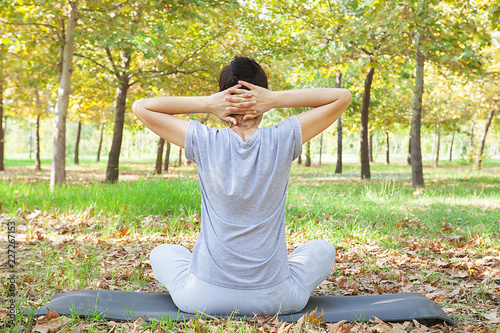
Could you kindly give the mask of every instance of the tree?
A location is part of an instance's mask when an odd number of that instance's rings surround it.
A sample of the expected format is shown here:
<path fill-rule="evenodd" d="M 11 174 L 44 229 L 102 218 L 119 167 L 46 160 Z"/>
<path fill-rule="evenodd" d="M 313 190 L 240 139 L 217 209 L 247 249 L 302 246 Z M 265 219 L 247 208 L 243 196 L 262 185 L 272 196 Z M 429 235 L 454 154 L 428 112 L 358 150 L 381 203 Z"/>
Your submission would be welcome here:
<path fill-rule="evenodd" d="M 34 2 L 3 7 L 1 20 L 5 28 L 9 30 L 10 45 L 8 55 L 13 58 L 9 63 L 10 72 L 9 77 L 10 84 L 5 92 L 9 99 L 8 107 L 13 114 L 20 118 L 29 119 L 35 119 L 35 134 L 36 150 L 35 167 L 38 171 L 41 167 L 39 127 L 40 119 L 50 114 L 54 107 L 54 93 L 56 76 L 61 69 L 62 54 L 55 56 L 60 45 L 64 44 L 64 24 L 65 17 L 63 8 L 40 2 Z M 8 38 L 3 38 L 3 42 Z"/>
<path fill-rule="evenodd" d="M 106 173 L 106 182 L 114 182 L 118 180 L 119 172 L 119 162 L 127 104 L 127 95 L 131 87 L 139 83 L 144 83 L 153 78 L 161 77 L 165 79 L 207 71 L 210 63 L 204 53 L 215 41 L 221 38 L 227 29 L 230 18 L 217 21 L 212 19 L 221 12 L 235 6 L 235 2 L 219 2 L 211 1 L 200 4 L 179 2 L 170 6 L 145 0 L 136 0 L 116 4 L 112 3 L 99 5 L 86 13 L 86 19 L 93 24 L 86 27 L 82 51 L 78 56 L 92 63 L 106 74 L 117 90 L 115 106 L 115 114 L 113 135 Z"/>
<path fill-rule="evenodd" d="M 486 139 L 487 134 L 492 122 L 496 110 L 492 108 L 488 114 L 488 115 L 483 132 L 480 142 L 478 156 L 476 161 L 476 165 L 477 169 L 481 169 L 482 165 L 483 156 Z"/>
<path fill-rule="evenodd" d="M 335 174 L 342 174 L 342 116 L 340 116 L 337 121 L 337 158 L 336 165 Z M 336 76 L 336 87 L 341 89 L 342 85 L 342 73 L 338 72 Z"/>
<path fill-rule="evenodd" d="M 406 21 L 409 27 L 407 35 L 413 43 L 415 55 L 415 78 L 411 128 L 411 143 L 410 148 L 412 172 L 412 183 L 414 187 L 424 186 L 423 167 L 422 163 L 420 130 L 422 115 L 422 103 L 424 88 L 424 70 L 425 62 L 428 61 L 455 71 L 465 70 L 472 71 L 481 69 L 480 51 L 488 42 L 488 32 L 481 12 L 487 12 L 489 4 L 484 1 L 476 1 L 475 6 L 468 6 L 461 2 L 429 0 L 409 1 L 405 6 L 407 14 Z"/>
<path fill-rule="evenodd" d="M 413 97 L 412 116 L 411 120 L 410 141 L 410 149 L 412 173 L 412 185 L 415 187 L 420 186 L 424 186 L 423 170 L 421 148 L 421 129 L 422 107 L 422 100 L 424 84 L 424 66 L 425 58 L 421 49 L 421 33 L 417 31 L 415 43 L 415 63 L 416 63 L 414 92 Z"/>
<path fill-rule="evenodd" d="M 311 153 L 310 146 L 311 148 L 311 143 L 312 142 L 308 141 L 305 143 L 306 153 L 305 151 L 306 158 L 305 165 L 306 167 L 310 167 L 311 165 Z"/>
<path fill-rule="evenodd" d="M 488 60 L 486 65 L 487 69 L 486 73 L 484 74 L 485 80 L 479 85 L 481 89 L 481 106 L 488 110 L 489 108 L 488 114 L 479 145 L 476 163 L 476 168 L 481 170 L 487 134 L 497 111 L 500 111 L 500 90 L 499 86 L 500 78 L 500 32 L 492 33 L 492 45 L 484 50 Z M 498 10 L 500 13 L 500 5 Z"/>
<path fill-rule="evenodd" d="M 68 108 L 71 89 L 71 77 L 73 70 L 73 60 L 75 37 L 75 33 L 78 17 L 78 4 L 79 0 L 68 0 L 67 5 L 67 16 L 66 21 L 62 18 L 62 34 L 64 37 L 64 42 L 61 46 L 61 65 L 58 88 L 58 93 L 57 102 L 55 107 L 54 128 L 54 151 L 52 164 L 50 184 L 52 189 L 56 185 L 65 182 L 66 134 L 66 117 Z"/>
<path fill-rule="evenodd" d="M 163 151 L 165 144 L 165 139 L 161 138 L 158 141 L 157 152 L 157 156 L 155 166 L 155 174 L 156 174 L 160 175 L 162 172 L 162 164 Z"/>
<path fill-rule="evenodd" d="M 166 150 L 165 154 L 164 169 L 165 172 L 168 172 L 169 168 L 170 161 L 171 143 L 168 141 L 166 141 Z"/>

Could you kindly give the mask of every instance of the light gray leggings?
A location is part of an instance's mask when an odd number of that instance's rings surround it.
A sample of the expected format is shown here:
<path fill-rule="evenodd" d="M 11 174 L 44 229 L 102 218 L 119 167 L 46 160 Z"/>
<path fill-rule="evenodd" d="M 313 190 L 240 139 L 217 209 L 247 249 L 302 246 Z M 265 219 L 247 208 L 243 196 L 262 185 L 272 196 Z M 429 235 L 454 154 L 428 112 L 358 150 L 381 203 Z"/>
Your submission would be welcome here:
<path fill-rule="evenodd" d="M 176 306 L 182 311 L 192 313 L 202 312 L 206 314 L 221 314 L 235 312 L 241 315 L 252 316 L 259 313 L 274 314 L 287 314 L 301 311 L 307 303 L 311 293 L 332 271 L 335 258 L 335 248 L 328 241 L 316 240 L 299 246 L 288 256 L 290 272 L 290 277 L 274 286 L 263 289 L 252 290 L 227 288 L 211 284 L 190 273 L 189 269 L 192 253 L 187 249 L 179 245 L 164 244 L 157 247 L 149 255 L 155 278 L 167 288 Z"/>

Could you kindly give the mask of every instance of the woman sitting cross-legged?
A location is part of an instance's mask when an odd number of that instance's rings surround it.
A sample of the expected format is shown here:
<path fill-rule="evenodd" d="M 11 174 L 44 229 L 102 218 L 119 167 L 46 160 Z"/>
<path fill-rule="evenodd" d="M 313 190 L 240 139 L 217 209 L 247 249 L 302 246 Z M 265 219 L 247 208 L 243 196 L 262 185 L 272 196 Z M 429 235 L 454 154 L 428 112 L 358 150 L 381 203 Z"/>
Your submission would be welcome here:
<path fill-rule="evenodd" d="M 180 310 L 191 313 L 221 314 L 235 312 L 242 315 L 251 315 L 256 313 L 283 314 L 298 312 L 305 307 L 312 291 L 331 273 L 335 258 L 335 248 L 326 240 L 316 240 L 299 246 L 288 255 L 287 250 L 285 217 L 287 189 L 292 161 L 301 154 L 302 145 L 329 127 L 349 105 L 352 96 L 348 90 L 332 88 L 318 88 L 278 91 L 269 90 L 265 72 L 254 60 L 244 57 L 236 57 L 230 64 L 222 69 L 219 80 L 220 92 L 210 96 L 166 97 L 149 98 L 135 101 L 132 110 L 146 126 L 163 138 L 185 149 L 186 158 L 196 163 L 201 193 L 201 230 L 192 253 L 180 245 L 164 244 L 157 247 L 149 254 L 155 278 L 166 287 Z M 272 127 L 259 127 L 264 113 L 272 109 L 286 107 L 311 107 L 312 109 L 280 122 Z M 230 128 L 210 128 L 198 122 L 181 118 L 177 114 L 210 113 L 229 123 Z"/>

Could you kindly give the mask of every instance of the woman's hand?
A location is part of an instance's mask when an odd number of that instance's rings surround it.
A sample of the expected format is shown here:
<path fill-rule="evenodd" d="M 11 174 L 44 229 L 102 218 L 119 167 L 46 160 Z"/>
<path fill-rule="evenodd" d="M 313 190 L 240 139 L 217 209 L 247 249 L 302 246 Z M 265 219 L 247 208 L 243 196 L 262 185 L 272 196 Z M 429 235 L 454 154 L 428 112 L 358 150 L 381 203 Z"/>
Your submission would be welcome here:
<path fill-rule="evenodd" d="M 273 108 L 273 92 L 265 88 L 243 81 L 239 81 L 237 86 L 227 89 L 230 95 L 226 97 L 226 100 L 234 104 L 225 109 L 231 114 L 245 114 L 243 120 L 252 119 L 261 115 Z M 248 90 L 239 88 L 244 85 Z M 249 102 L 253 102 L 253 104 L 249 104 Z"/>
<path fill-rule="evenodd" d="M 250 120 L 259 114 L 254 108 L 256 101 L 252 99 L 252 93 L 245 89 L 241 89 L 242 85 L 238 84 L 224 91 L 211 95 L 210 98 L 211 113 L 218 117 L 220 119 L 236 125 L 237 121 L 232 115 L 239 114 L 237 115 L 251 116 L 251 118 L 245 118 Z"/>

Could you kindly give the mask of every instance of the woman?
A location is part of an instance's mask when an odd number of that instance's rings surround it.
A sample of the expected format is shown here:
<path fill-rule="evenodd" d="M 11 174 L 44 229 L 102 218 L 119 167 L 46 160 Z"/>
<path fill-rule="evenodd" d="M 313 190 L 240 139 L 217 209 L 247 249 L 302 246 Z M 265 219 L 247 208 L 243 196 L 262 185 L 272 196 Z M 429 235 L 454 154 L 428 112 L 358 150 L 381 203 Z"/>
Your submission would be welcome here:
<path fill-rule="evenodd" d="M 220 92 L 210 96 L 198 97 L 157 97 L 135 101 L 132 109 L 140 120 L 155 133 L 185 150 L 186 158 L 196 163 L 201 191 L 201 231 L 192 253 L 182 246 L 169 244 L 160 245 L 152 251 L 150 258 L 155 278 L 167 288 L 180 310 L 192 313 L 218 314 L 236 312 L 241 315 L 287 313 L 298 312 L 305 307 L 312 291 L 330 274 L 334 264 L 335 250 L 331 244 L 320 239 L 300 246 L 288 256 L 287 251 L 285 219 L 286 195 L 291 164 L 301 153 L 302 145 L 330 126 L 350 104 L 351 94 L 346 89 L 320 88 L 280 91 L 267 90 L 267 77 L 260 65 L 247 57 L 236 57 L 228 66 L 224 67 L 219 78 Z M 312 107 L 313 109 L 283 121 L 270 128 L 259 128 L 264 113 L 272 109 L 285 107 Z M 230 123 L 230 128 L 216 129 L 175 116 L 177 114 L 208 113 Z"/>

